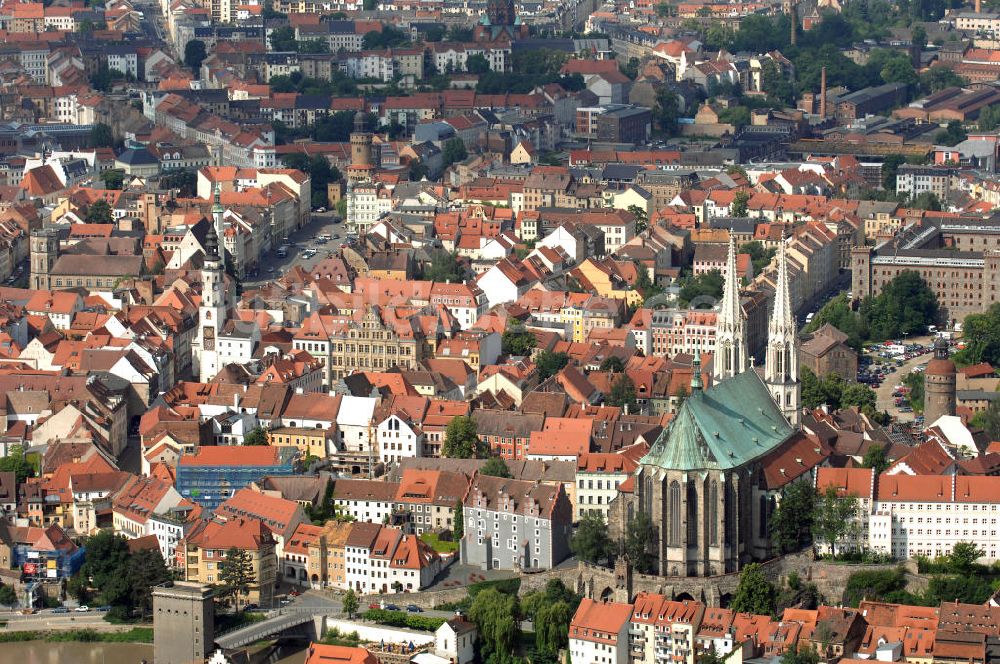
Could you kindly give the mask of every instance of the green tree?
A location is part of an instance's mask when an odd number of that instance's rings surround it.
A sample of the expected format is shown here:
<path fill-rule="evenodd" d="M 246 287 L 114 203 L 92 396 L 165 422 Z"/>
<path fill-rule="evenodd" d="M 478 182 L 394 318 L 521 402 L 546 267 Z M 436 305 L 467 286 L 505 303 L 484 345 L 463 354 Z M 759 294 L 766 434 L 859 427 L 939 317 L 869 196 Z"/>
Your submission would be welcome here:
<path fill-rule="evenodd" d="M 992 440 L 996 440 L 1000 435 L 1000 401 L 991 401 L 989 405 L 986 409 L 975 414 L 971 420 L 971 424 L 976 427 L 982 428 Z"/>
<path fill-rule="evenodd" d="M 942 205 L 940 200 L 936 193 L 926 191 L 920 193 L 909 201 L 908 205 L 913 208 L 931 211 L 942 211 Z"/>
<path fill-rule="evenodd" d="M 152 615 L 152 592 L 153 588 L 165 582 L 171 578 L 171 573 L 167 568 L 163 558 L 158 549 L 141 549 L 130 555 L 126 574 L 131 592 L 130 603 L 132 607 L 138 611 L 141 617 Z"/>
<path fill-rule="evenodd" d="M 100 177 L 104 183 L 105 188 L 108 189 L 118 190 L 122 189 L 125 175 L 124 171 L 117 169 L 110 169 L 101 173 Z"/>
<path fill-rule="evenodd" d="M 734 593 L 730 607 L 735 612 L 746 612 L 754 614 L 770 615 L 775 612 L 776 604 L 776 592 L 772 583 L 767 579 L 761 566 L 757 563 L 751 563 L 742 569 L 738 585 Z"/>
<path fill-rule="evenodd" d="M 677 93 L 663 85 L 657 90 L 655 98 L 655 105 L 653 111 L 653 118 L 660 131 L 669 136 L 675 135 L 678 130 L 678 120 L 680 116 L 680 98 Z"/>
<path fill-rule="evenodd" d="M 604 359 L 598 369 L 603 372 L 607 372 L 618 373 L 624 371 L 625 366 L 623 360 L 617 356 L 613 355 Z"/>
<path fill-rule="evenodd" d="M 349 589 L 342 598 L 342 606 L 343 610 L 347 615 L 349 619 L 353 619 L 359 607 L 359 601 L 357 596 L 353 589 Z"/>
<path fill-rule="evenodd" d="M 817 652 L 806 644 L 802 643 L 798 648 L 789 648 L 781 655 L 780 664 L 818 664 L 820 658 Z M 821 626 L 826 626 L 821 623 Z"/>
<path fill-rule="evenodd" d="M 128 606 L 131 599 L 126 570 L 128 569 L 129 555 L 127 540 L 111 531 L 101 531 L 85 541 L 86 556 L 85 561 L 80 570 L 80 574 L 89 586 L 96 589 L 102 604 L 117 606 Z"/>
<path fill-rule="evenodd" d="M 249 552 L 233 547 L 227 550 L 224 560 L 219 563 L 219 570 L 218 579 L 222 587 L 222 596 L 232 597 L 238 611 L 240 607 L 240 599 L 248 596 L 250 587 L 256 580 L 251 557 Z"/>
<path fill-rule="evenodd" d="M 35 472 L 31 463 L 27 460 L 22 446 L 18 445 L 12 445 L 8 450 L 7 456 L 0 458 L 0 471 L 5 472 L 14 472 L 16 483 L 21 484 L 28 478 L 34 476 Z"/>
<path fill-rule="evenodd" d="M 642 233 L 648 226 L 648 215 L 646 210 L 636 205 L 632 205 L 627 208 L 628 212 L 632 214 L 635 219 L 635 229 L 636 233 Z"/>
<path fill-rule="evenodd" d="M 518 637 L 518 600 L 516 594 L 505 594 L 491 587 L 477 593 L 469 609 L 469 617 L 477 626 L 481 640 L 488 651 L 495 653 L 508 653 L 512 651 Z"/>
<path fill-rule="evenodd" d="M 939 314 L 939 307 L 935 293 L 919 273 L 909 270 L 900 273 L 887 284 L 878 296 L 866 298 L 861 305 L 861 314 L 869 330 L 870 337 L 874 340 L 881 340 L 897 338 L 907 335 L 925 333 L 928 325 L 938 322 Z"/>
<path fill-rule="evenodd" d="M 462 42 L 468 42 L 473 40 L 473 29 L 470 27 L 458 24 L 453 24 L 448 28 L 447 39 L 449 41 Z"/>
<path fill-rule="evenodd" d="M 854 573 L 849 576 L 844 589 L 842 601 L 845 606 L 857 607 L 861 601 L 866 599 L 874 601 L 892 602 L 901 600 L 906 603 L 906 599 L 901 596 L 905 593 L 906 583 L 905 571 L 900 567 L 886 570 L 869 570 Z"/>
<path fill-rule="evenodd" d="M 883 189 L 890 192 L 896 192 L 896 177 L 898 168 L 906 162 L 905 156 L 898 154 L 889 154 L 884 158 L 881 169 Z"/>
<path fill-rule="evenodd" d="M 948 564 L 952 571 L 959 574 L 969 574 L 974 570 L 980 558 L 984 556 L 986 552 L 978 547 L 975 542 L 967 541 L 960 541 L 955 543 L 951 552 L 947 555 Z"/>
<path fill-rule="evenodd" d="M 454 509 L 453 524 L 453 539 L 456 541 L 460 541 L 464 535 L 464 509 L 461 500 L 457 501 Z"/>
<path fill-rule="evenodd" d="M 606 404 L 623 408 L 627 412 L 634 412 L 636 409 L 636 392 L 634 383 L 626 374 L 622 373 L 617 376 L 612 383 L 610 391 L 606 398 Z"/>
<path fill-rule="evenodd" d="M 91 129 L 88 139 L 88 146 L 92 148 L 104 148 L 113 147 L 115 143 L 113 131 L 111 127 L 104 123 L 95 123 Z"/>
<path fill-rule="evenodd" d="M 0 605 L 11 607 L 17 604 L 18 598 L 16 591 L 9 585 L 0 585 Z"/>
<path fill-rule="evenodd" d="M 708 304 L 714 304 L 722 295 L 724 279 L 720 271 L 712 270 L 693 277 L 686 279 L 681 287 L 678 296 L 681 306 L 685 307 L 690 306 L 703 308 Z"/>
<path fill-rule="evenodd" d="M 466 69 L 468 73 L 477 74 L 484 74 L 492 70 L 488 60 L 482 54 L 475 54 L 468 57 L 466 63 Z"/>
<path fill-rule="evenodd" d="M 809 544 L 811 540 L 816 494 L 810 481 L 796 481 L 782 489 L 780 499 L 769 519 L 770 530 L 772 541 L 781 553 L 786 553 L 796 551 Z"/>
<path fill-rule="evenodd" d="M 569 627 L 572 614 L 569 605 L 562 600 L 550 603 L 546 603 L 538 609 L 534 622 L 535 632 L 535 643 L 537 650 L 551 656 L 557 654 L 560 649 L 565 648 L 568 644 Z"/>
<path fill-rule="evenodd" d="M 282 52 L 297 51 L 297 45 L 294 28 L 290 26 L 281 26 L 271 30 L 270 35 L 271 51 Z"/>
<path fill-rule="evenodd" d="M 569 355 L 563 352 L 554 352 L 547 350 L 543 350 L 535 357 L 535 362 L 540 380 L 544 380 L 560 372 L 569 362 Z"/>
<path fill-rule="evenodd" d="M 191 69 L 197 75 L 200 71 L 201 64 L 207 56 L 206 45 L 202 40 L 196 39 L 192 39 L 185 44 L 184 57 L 185 65 Z"/>
<path fill-rule="evenodd" d="M 432 254 L 430 266 L 425 267 L 423 276 L 425 281 L 433 281 L 441 283 L 461 283 L 463 280 L 463 275 L 464 271 L 459 261 L 458 253 L 449 252 L 442 249 L 438 249 Z"/>
<path fill-rule="evenodd" d="M 530 354 L 536 345 L 536 340 L 534 334 L 521 324 L 514 322 L 509 322 L 501 338 L 503 354 L 511 356 L 526 356 Z"/>
<path fill-rule="evenodd" d="M 84 221 L 87 223 L 98 224 L 110 224 L 113 220 L 112 210 L 110 205 L 103 199 L 99 199 L 88 206 Z"/>
<path fill-rule="evenodd" d="M 953 146 L 967 139 L 967 134 L 962 126 L 961 122 L 957 120 L 953 120 L 948 123 L 946 129 L 939 131 L 935 136 L 935 142 L 942 145 Z"/>
<path fill-rule="evenodd" d="M 488 448 L 478 437 L 476 423 L 470 416 L 456 416 L 449 423 L 446 429 L 446 435 L 443 450 L 444 456 L 450 458 L 486 458 L 488 454 Z"/>
<path fill-rule="evenodd" d="M 655 527 L 649 515 L 640 511 L 636 516 L 627 522 L 624 543 L 624 550 L 634 569 L 642 573 L 651 573 L 655 571 L 653 566 L 657 558 L 652 551 L 655 538 Z"/>
<path fill-rule="evenodd" d="M 852 495 L 840 496 L 836 487 L 830 486 L 817 499 L 813 525 L 813 535 L 816 541 L 828 545 L 832 554 L 836 556 L 838 543 L 850 538 L 854 535 L 857 527 L 858 501 L 857 497 Z"/>
<path fill-rule="evenodd" d="M 970 314 L 965 318 L 963 326 L 963 339 L 967 345 L 954 356 L 955 361 L 964 364 L 975 364 L 986 362 L 994 366 L 1000 366 L 1000 304 L 993 304 L 984 313 Z M 1000 434 L 1000 425 L 996 429 Z"/>
<path fill-rule="evenodd" d="M 266 431 L 259 425 L 258 425 L 244 435 L 244 439 L 243 444 L 249 446 L 259 446 L 268 445 L 268 437 Z"/>
<path fill-rule="evenodd" d="M 828 323 L 848 336 L 847 344 L 856 350 L 860 350 L 863 342 L 867 335 L 867 331 L 860 315 L 852 309 L 846 295 L 841 293 L 830 300 L 818 311 L 809 325 L 805 328 L 805 332 L 813 332 Z"/>
<path fill-rule="evenodd" d="M 925 389 L 925 375 L 921 372 L 910 372 L 903 377 L 902 382 L 905 386 L 910 388 L 907 398 L 909 404 L 913 409 L 915 413 L 922 413 L 924 409 Z"/>
<path fill-rule="evenodd" d="M 753 272 L 755 276 L 761 273 L 771 262 L 776 251 L 774 248 L 766 249 L 760 241 L 752 241 L 742 245 L 739 252 L 749 254 L 752 262 Z M 738 192 L 737 196 L 741 193 L 745 192 Z"/>
<path fill-rule="evenodd" d="M 734 217 L 746 217 L 748 213 L 748 205 L 750 198 L 750 194 L 747 192 L 742 190 L 736 192 L 730 207 L 730 214 Z"/>
<path fill-rule="evenodd" d="M 363 40 L 363 50 L 379 50 L 401 46 L 409 42 L 408 34 L 402 30 L 389 25 L 383 25 L 381 31 L 370 31 L 365 34 Z"/>
<path fill-rule="evenodd" d="M 445 167 L 449 166 L 455 163 L 463 161 L 469 156 L 463 140 L 457 137 L 453 137 L 445 142 L 443 146 L 443 160 Z"/>
<path fill-rule="evenodd" d="M 945 66 L 934 66 L 919 74 L 920 89 L 925 94 L 931 94 L 952 87 L 963 87 L 969 83 L 966 80 L 951 69 Z M 997 109 L 999 107 L 993 106 L 985 107 L 980 113 L 979 120 L 979 128 L 983 129 L 981 123 L 984 111 Z"/>
<path fill-rule="evenodd" d="M 911 62 L 905 56 L 892 59 L 885 63 L 880 72 L 881 80 L 887 83 L 901 83 L 913 87 L 919 82 L 919 78 Z"/>
<path fill-rule="evenodd" d="M 575 532 L 570 541 L 570 548 L 577 557 L 583 561 L 598 564 L 607 564 L 614 552 L 614 546 L 609 536 L 606 522 L 602 514 L 596 511 L 584 515 L 579 522 Z"/>
<path fill-rule="evenodd" d="M 980 130 L 985 131 L 992 131 L 1000 126 L 1000 105 L 991 105 L 982 109 L 977 120 L 977 124 Z"/>
<path fill-rule="evenodd" d="M 889 461 L 886 455 L 884 448 L 873 444 L 864 455 L 862 465 L 866 468 L 874 469 L 876 474 L 879 475 L 888 467 Z"/>
<path fill-rule="evenodd" d="M 504 478 L 512 478 L 511 472 L 503 459 L 499 457 L 490 457 L 479 469 L 480 475 Z"/>
<path fill-rule="evenodd" d="M 921 25 L 917 25 L 911 29 L 911 44 L 921 51 L 927 47 L 927 34 L 925 29 Z"/>

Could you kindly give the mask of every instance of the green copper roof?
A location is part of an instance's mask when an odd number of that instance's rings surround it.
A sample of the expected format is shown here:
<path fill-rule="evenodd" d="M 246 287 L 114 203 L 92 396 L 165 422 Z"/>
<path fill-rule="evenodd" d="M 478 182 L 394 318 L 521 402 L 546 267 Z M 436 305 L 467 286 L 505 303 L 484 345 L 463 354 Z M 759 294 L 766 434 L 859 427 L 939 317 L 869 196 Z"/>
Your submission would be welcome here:
<path fill-rule="evenodd" d="M 784 417 L 756 372 L 751 369 L 702 391 L 695 391 L 684 402 L 669 426 L 659 437 L 641 463 L 675 470 L 726 469 L 740 466 L 769 452 L 792 435 L 794 430 Z"/>

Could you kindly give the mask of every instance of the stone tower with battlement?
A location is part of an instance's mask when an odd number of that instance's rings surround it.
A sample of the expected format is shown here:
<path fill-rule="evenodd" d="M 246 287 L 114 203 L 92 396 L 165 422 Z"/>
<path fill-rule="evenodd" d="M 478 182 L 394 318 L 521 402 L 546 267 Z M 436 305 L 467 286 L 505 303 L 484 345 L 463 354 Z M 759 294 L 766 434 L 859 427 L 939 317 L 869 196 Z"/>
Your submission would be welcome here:
<path fill-rule="evenodd" d="M 59 241 L 58 231 L 51 229 L 33 230 L 30 237 L 30 287 L 35 290 L 44 289 L 50 289 L 51 280 L 50 276 L 58 257 Z"/>

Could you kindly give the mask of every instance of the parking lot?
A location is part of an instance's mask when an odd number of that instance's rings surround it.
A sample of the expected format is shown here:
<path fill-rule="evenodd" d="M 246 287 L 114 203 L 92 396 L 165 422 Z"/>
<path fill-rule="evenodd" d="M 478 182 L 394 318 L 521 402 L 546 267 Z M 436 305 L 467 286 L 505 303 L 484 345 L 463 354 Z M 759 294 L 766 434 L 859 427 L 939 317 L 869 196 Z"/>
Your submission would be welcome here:
<path fill-rule="evenodd" d="M 902 422 L 914 421 L 916 417 L 903 394 L 897 389 L 906 375 L 925 366 L 931 358 L 931 345 L 934 337 L 924 336 L 902 340 L 897 344 L 893 342 L 866 347 L 859 361 L 858 382 L 866 383 L 875 390 L 877 398 L 876 408 L 880 411 L 885 411 Z M 903 353 L 898 353 L 899 345 L 903 346 Z"/>
<path fill-rule="evenodd" d="M 292 267 L 298 265 L 310 271 L 316 264 L 339 251 L 340 246 L 347 241 L 347 229 L 336 213 L 326 212 L 312 214 L 310 223 L 290 235 L 286 242 L 275 241 L 272 251 L 262 256 L 258 273 L 244 280 L 244 288 L 251 288 L 262 285 L 279 277 Z M 289 245 L 287 255 L 283 257 L 278 255 L 278 248 L 285 242 Z M 321 236 L 329 236 L 329 240 L 325 242 L 317 239 Z"/>

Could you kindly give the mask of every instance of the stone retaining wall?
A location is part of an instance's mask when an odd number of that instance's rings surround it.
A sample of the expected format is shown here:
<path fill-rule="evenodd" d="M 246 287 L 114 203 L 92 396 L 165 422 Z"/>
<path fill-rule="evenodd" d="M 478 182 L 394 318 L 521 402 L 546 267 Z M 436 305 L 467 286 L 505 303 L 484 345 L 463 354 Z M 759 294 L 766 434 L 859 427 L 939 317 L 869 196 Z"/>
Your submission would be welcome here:
<path fill-rule="evenodd" d="M 815 583 L 827 604 L 839 604 L 848 578 L 851 574 L 861 571 L 890 569 L 892 565 L 839 564 L 814 559 L 812 552 L 801 552 L 772 559 L 761 563 L 766 576 L 777 586 L 782 587 L 792 572 L 796 572 L 802 581 Z M 711 606 L 717 606 L 728 601 L 738 585 L 739 573 L 708 577 L 664 577 L 640 574 L 632 574 L 630 597 L 641 591 L 661 594 L 673 598 L 687 597 L 701 601 Z M 585 596 L 595 599 L 618 599 L 621 595 L 617 588 L 614 570 L 580 561 L 577 566 L 522 575 L 519 595 L 543 588 L 550 579 L 558 578 L 568 587 Z M 444 604 L 461 601 L 467 596 L 467 586 L 414 593 L 372 595 L 361 598 L 363 602 L 410 603 L 432 609 Z M 915 564 L 906 563 L 907 581 L 912 592 L 920 592 L 927 587 L 928 579 L 917 574 Z"/>

